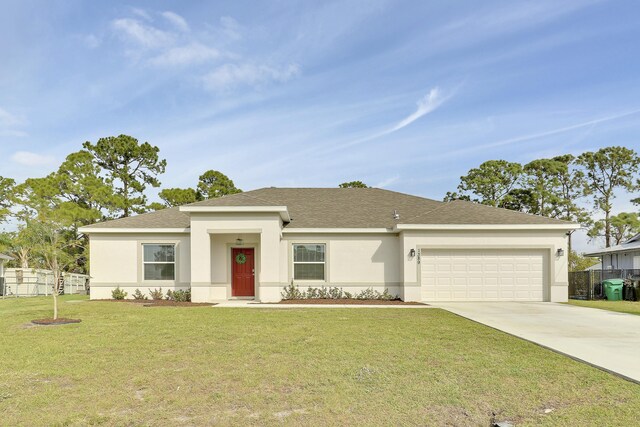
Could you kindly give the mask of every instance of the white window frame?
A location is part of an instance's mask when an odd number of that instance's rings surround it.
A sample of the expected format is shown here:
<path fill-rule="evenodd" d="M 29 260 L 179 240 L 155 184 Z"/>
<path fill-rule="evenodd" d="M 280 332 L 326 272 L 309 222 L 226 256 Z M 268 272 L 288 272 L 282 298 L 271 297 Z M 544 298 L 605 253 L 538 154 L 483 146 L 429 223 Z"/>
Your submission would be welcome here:
<path fill-rule="evenodd" d="M 177 272 L 177 265 L 176 261 L 177 253 L 177 245 L 174 243 L 166 243 L 146 242 L 142 244 L 142 278 L 144 282 L 173 282 L 176 280 Z M 145 261 L 144 250 L 145 245 L 154 246 L 173 246 L 174 252 L 174 260 L 169 262 L 170 261 Z M 145 273 L 145 267 L 148 263 L 149 265 L 166 264 L 173 264 L 174 266 L 172 279 L 150 279 L 146 278 Z"/>
<path fill-rule="evenodd" d="M 325 243 L 307 242 L 309 243 L 297 242 L 292 244 L 292 269 L 291 273 L 293 280 L 300 282 L 314 282 L 321 283 L 327 281 L 327 244 Z M 324 261 L 321 262 L 317 261 L 295 261 L 295 245 L 309 245 L 324 246 Z M 323 279 L 297 279 L 295 276 L 295 264 L 323 264 Z"/>

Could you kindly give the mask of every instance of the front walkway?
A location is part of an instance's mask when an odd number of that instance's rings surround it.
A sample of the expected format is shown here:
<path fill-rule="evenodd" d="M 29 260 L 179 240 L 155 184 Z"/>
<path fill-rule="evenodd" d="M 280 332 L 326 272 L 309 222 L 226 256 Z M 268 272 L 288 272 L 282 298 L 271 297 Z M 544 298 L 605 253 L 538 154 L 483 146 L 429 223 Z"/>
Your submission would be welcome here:
<path fill-rule="evenodd" d="M 505 302 L 503 303 L 439 303 L 434 305 L 461 316 L 535 343 L 640 383 L 640 316 L 556 303 L 527 303 Z"/>
<path fill-rule="evenodd" d="M 225 308 L 272 308 L 276 309 L 297 308 L 384 308 L 416 309 L 434 308 L 430 305 L 382 305 L 348 304 L 288 304 L 266 303 L 262 303 L 251 300 L 227 300 L 223 301 L 215 301 L 215 305 L 212 307 Z"/>

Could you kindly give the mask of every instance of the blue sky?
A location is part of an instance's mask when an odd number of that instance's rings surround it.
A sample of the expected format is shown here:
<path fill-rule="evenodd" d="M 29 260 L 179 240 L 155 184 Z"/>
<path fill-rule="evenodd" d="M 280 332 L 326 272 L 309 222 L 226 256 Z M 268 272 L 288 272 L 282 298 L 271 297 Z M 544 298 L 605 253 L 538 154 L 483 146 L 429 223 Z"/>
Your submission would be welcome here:
<path fill-rule="evenodd" d="M 0 17 L 0 155 L 9 161 L 0 165 L 0 175 L 21 179 L 50 173 L 68 153 L 79 149 L 84 141 L 124 133 L 159 146 L 169 165 L 162 181 L 165 186 L 194 186 L 200 173 L 211 168 L 227 173 L 244 190 L 268 186 L 335 186 L 340 182 L 359 179 L 371 185 L 438 199 L 457 186 L 460 176 L 483 161 L 500 158 L 524 163 L 536 158 L 595 149 L 614 144 L 640 149 L 640 47 L 639 4 L 635 1 L 376 1 L 317 1 L 117 2 L 4 0 Z M 634 209 L 623 194 L 616 203 L 616 211 Z"/>

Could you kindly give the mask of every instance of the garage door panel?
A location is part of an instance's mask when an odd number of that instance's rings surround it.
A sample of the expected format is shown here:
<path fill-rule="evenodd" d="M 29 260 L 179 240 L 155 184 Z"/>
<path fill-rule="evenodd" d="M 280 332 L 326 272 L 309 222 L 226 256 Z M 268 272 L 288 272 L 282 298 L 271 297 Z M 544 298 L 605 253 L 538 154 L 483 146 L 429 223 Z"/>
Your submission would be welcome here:
<path fill-rule="evenodd" d="M 489 272 L 497 272 L 499 271 L 499 267 L 497 263 L 486 263 L 488 264 L 484 264 L 483 269 L 484 271 Z"/>
<path fill-rule="evenodd" d="M 542 301 L 544 297 L 544 286 L 545 256 L 543 250 L 463 250 L 431 251 L 423 250 L 421 254 L 421 270 L 422 298 L 426 301 Z"/>
<path fill-rule="evenodd" d="M 466 289 L 467 285 L 468 285 L 467 280 L 467 278 L 463 277 L 454 277 L 452 280 L 452 285 L 455 286 L 461 286 Z"/>

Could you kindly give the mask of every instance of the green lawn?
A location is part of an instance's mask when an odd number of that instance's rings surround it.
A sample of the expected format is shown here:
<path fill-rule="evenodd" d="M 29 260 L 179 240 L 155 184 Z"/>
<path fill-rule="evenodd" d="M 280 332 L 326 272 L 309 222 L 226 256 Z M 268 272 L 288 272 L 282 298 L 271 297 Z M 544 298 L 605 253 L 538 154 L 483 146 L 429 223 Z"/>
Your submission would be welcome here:
<path fill-rule="evenodd" d="M 596 308 L 613 311 L 632 314 L 640 315 L 640 302 L 628 301 L 618 301 L 596 300 L 592 301 L 574 300 L 569 300 L 569 304 L 574 305 L 586 307 Z"/>
<path fill-rule="evenodd" d="M 61 316 L 83 319 L 81 324 L 47 327 L 30 327 L 29 320 L 49 316 L 51 300 L 43 297 L 0 301 L 0 425 L 280 425 L 488 425 L 490 412 L 499 413 L 497 420 L 509 420 L 520 425 L 634 425 L 640 412 L 640 386 L 502 333 L 437 309 L 241 309 L 165 307 L 150 308 L 139 305 L 87 301 L 71 303 L 79 297 L 62 297 Z"/>

